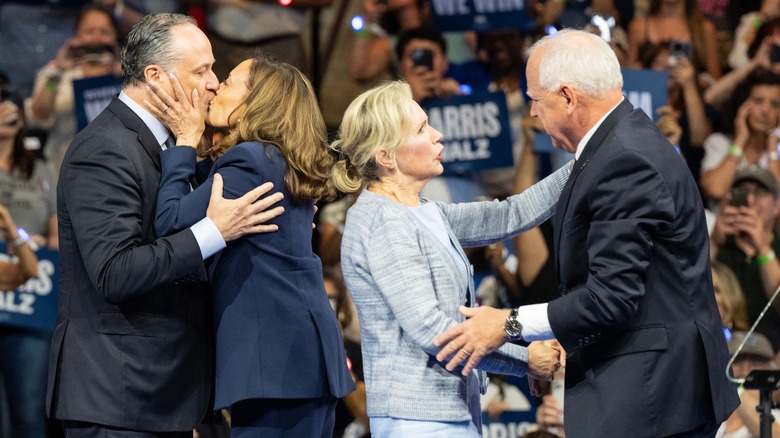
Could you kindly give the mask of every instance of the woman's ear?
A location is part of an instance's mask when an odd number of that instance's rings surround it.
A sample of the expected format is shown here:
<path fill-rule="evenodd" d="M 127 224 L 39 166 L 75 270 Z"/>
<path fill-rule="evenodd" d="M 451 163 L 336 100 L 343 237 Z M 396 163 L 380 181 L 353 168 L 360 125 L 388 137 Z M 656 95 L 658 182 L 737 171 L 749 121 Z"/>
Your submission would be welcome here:
<path fill-rule="evenodd" d="M 396 167 L 394 158 L 387 149 L 383 148 L 378 148 L 375 154 L 375 160 L 377 165 L 385 169 L 390 172 L 394 172 Z"/>

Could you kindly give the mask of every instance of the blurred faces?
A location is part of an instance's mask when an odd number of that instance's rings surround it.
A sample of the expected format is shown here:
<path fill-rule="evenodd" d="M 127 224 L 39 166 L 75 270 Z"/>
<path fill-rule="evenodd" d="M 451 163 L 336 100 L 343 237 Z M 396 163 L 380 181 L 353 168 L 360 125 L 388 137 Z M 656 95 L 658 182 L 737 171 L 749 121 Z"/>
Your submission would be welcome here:
<path fill-rule="evenodd" d="M 487 32 L 483 38 L 483 49 L 490 65 L 498 72 L 505 73 L 515 73 L 520 66 L 522 61 L 523 35 L 520 31 L 514 30 L 500 30 Z"/>
<path fill-rule="evenodd" d="M 21 108 L 10 100 L 0 102 L 0 139 L 6 140 L 15 138 L 24 124 L 24 118 Z"/>
<path fill-rule="evenodd" d="M 553 145 L 572 153 L 576 152 L 577 142 L 570 140 L 573 136 L 569 120 L 565 97 L 558 93 L 549 92 L 541 86 L 539 79 L 539 64 L 547 48 L 539 47 L 529 59 L 527 67 L 528 95 L 531 100 L 530 116 L 539 118 L 547 134 L 551 137 Z"/>
<path fill-rule="evenodd" d="M 248 83 L 251 69 L 254 61 L 249 59 L 239 64 L 236 68 L 232 70 L 229 76 L 224 82 L 220 84 L 215 97 L 211 100 L 207 117 L 207 123 L 211 126 L 215 127 L 228 128 L 235 126 L 243 113 L 244 102 L 248 94 Z"/>
<path fill-rule="evenodd" d="M 431 50 L 433 53 L 433 67 L 432 71 L 438 78 L 442 77 L 444 73 L 448 68 L 448 62 L 446 57 L 439 46 L 434 42 L 429 40 L 415 39 L 411 39 L 405 48 L 400 63 L 400 73 L 402 77 L 406 77 L 412 74 L 415 69 L 414 61 L 412 58 L 412 53 L 414 50 L 421 49 Z"/>
<path fill-rule="evenodd" d="M 746 180 L 734 186 L 745 191 L 748 193 L 748 205 L 755 209 L 760 218 L 762 218 L 763 222 L 768 229 L 771 229 L 778 214 L 778 201 L 772 195 L 771 191 L 762 185 L 754 181 Z"/>
<path fill-rule="evenodd" d="M 410 109 L 411 131 L 407 133 L 406 140 L 396 153 L 395 159 L 399 175 L 418 181 L 426 181 L 435 176 L 439 175 L 444 171 L 441 161 L 444 148 L 441 144 L 442 134 L 428 124 L 428 117 L 416 102 L 410 100 Z"/>
<path fill-rule="evenodd" d="M 757 85 L 752 88 L 746 102 L 750 105 L 750 109 L 747 120 L 749 127 L 755 131 L 766 132 L 777 127 L 780 123 L 780 86 L 776 85 Z"/>
<path fill-rule="evenodd" d="M 97 11 L 87 11 L 83 17 L 76 31 L 76 37 L 79 41 L 79 45 L 109 45 L 114 46 L 117 42 L 117 34 L 111 22 L 111 17 L 105 13 Z"/>
<path fill-rule="evenodd" d="M 210 101 L 214 96 L 219 85 L 217 78 L 212 69 L 214 62 L 211 45 L 206 35 L 195 26 L 188 24 L 174 27 L 171 31 L 173 36 L 176 52 L 182 55 L 171 66 L 171 72 L 175 74 L 188 98 L 190 98 L 194 89 L 198 90 L 201 104 L 199 110 L 205 115 Z M 166 85 L 166 90 L 170 95 L 175 95 L 170 85 Z M 168 84 L 168 81 L 163 81 L 163 84 Z"/>

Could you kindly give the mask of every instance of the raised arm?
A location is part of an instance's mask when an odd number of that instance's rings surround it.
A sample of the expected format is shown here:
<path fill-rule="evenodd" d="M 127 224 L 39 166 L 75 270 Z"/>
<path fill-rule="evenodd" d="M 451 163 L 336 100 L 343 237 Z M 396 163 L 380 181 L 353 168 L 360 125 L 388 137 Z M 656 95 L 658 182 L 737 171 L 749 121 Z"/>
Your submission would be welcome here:
<path fill-rule="evenodd" d="M 18 261 L 10 262 L 0 262 L 0 291 L 13 290 L 31 278 L 37 276 L 38 270 L 38 260 L 30 245 L 29 236 L 18 234 L 16 225 L 5 206 L 0 205 L 0 231 L 2 232 L 9 250 L 18 258 Z"/>

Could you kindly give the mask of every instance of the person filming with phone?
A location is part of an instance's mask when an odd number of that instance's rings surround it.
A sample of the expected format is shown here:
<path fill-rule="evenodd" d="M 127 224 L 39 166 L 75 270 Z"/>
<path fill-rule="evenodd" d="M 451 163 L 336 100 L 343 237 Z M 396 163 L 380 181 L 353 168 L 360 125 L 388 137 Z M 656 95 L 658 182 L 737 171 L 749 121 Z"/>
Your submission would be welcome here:
<path fill-rule="evenodd" d="M 444 76 L 449 66 L 446 50 L 446 42 L 440 32 L 430 27 L 421 27 L 404 31 L 399 37 L 396 47 L 396 51 L 399 61 L 399 74 L 411 87 L 414 100 L 419 103 L 429 98 L 440 97 L 448 97 L 453 95 L 462 94 L 459 88 L 460 84 L 455 80 Z"/>
<path fill-rule="evenodd" d="M 730 193 L 722 200 L 710 241 L 711 257 L 727 265 L 734 273 L 742 287 L 747 307 L 749 324 L 753 324 L 780 283 L 780 263 L 775 255 L 780 252 L 780 239 L 775 232 L 773 227 L 780 211 L 780 187 L 776 178 L 769 170 L 755 166 L 736 171 Z M 757 329 L 770 339 L 775 350 L 780 346 L 780 301 L 779 299 L 770 311 L 766 313 Z"/>
<path fill-rule="evenodd" d="M 110 75 L 119 76 L 121 70 L 117 53 L 117 29 L 111 12 L 100 5 L 89 4 L 82 9 L 75 22 L 75 36 L 64 43 L 53 60 L 38 72 L 32 94 L 26 106 L 26 114 L 32 126 L 45 129 L 48 134 L 44 150 L 44 154 L 51 167 L 52 174 L 56 177 L 66 150 L 77 131 L 76 114 L 74 108 L 73 80 Z"/>

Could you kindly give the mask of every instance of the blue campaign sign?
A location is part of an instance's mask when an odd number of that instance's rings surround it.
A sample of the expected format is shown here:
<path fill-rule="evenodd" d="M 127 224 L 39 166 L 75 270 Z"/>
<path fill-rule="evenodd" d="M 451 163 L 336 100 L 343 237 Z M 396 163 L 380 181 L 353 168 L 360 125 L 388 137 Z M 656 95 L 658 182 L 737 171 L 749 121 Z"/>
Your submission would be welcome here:
<path fill-rule="evenodd" d="M 74 96 L 74 109 L 76 114 L 77 124 L 77 130 L 80 131 L 99 114 L 122 89 L 122 83 L 121 78 L 111 75 L 102 76 L 77 80 L 73 80 Z"/>
<path fill-rule="evenodd" d="M 443 134 L 442 143 L 445 147 L 443 154 L 444 175 L 461 175 L 484 169 L 513 166 L 512 145 L 512 137 L 505 97 L 502 91 L 459 96 L 454 96 L 448 99 L 433 99 L 425 101 L 422 106 L 429 118 L 429 124 Z"/>
<path fill-rule="evenodd" d="M 623 93 L 628 99 L 634 107 L 642 109 L 654 122 L 658 121 L 659 117 L 656 110 L 661 107 L 667 105 L 668 97 L 668 73 L 648 70 L 622 69 L 623 78 L 624 82 Z"/>
<path fill-rule="evenodd" d="M 505 411 L 498 419 L 491 419 L 485 411 L 482 415 L 483 426 L 482 434 L 483 438 L 517 438 L 521 437 L 527 432 L 531 431 L 531 427 L 536 424 L 535 411 Z"/>
<path fill-rule="evenodd" d="M 38 277 L 29 280 L 14 291 L 0 291 L 0 325 L 3 325 L 49 331 L 53 331 L 55 325 L 58 305 L 58 284 L 60 273 L 59 252 L 46 249 L 41 249 L 35 252 L 39 259 L 38 268 Z M 9 256 L 5 255 L 5 245 L 0 244 L 0 251 L 3 251 L 0 260 L 9 261 Z"/>
<path fill-rule="evenodd" d="M 529 19 L 527 13 L 525 0 L 431 0 L 431 9 L 435 26 L 442 31 L 467 31 L 471 30 L 482 31 L 511 28 L 529 28 Z"/>

